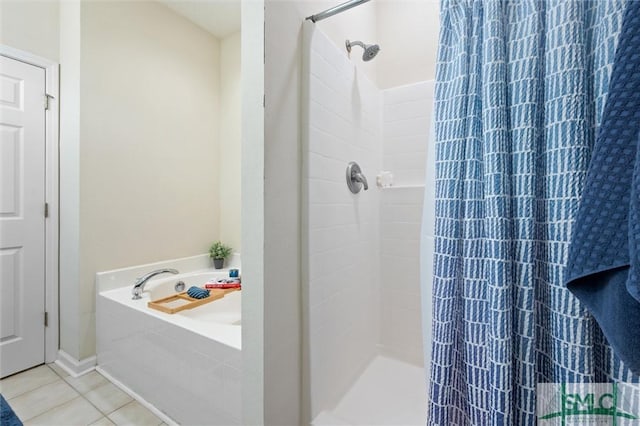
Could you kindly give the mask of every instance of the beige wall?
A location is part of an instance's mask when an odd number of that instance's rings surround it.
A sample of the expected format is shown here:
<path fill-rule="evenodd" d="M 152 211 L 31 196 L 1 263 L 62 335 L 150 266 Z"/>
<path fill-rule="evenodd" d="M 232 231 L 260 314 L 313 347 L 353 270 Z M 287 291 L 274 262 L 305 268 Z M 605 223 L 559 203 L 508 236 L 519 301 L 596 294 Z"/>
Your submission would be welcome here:
<path fill-rule="evenodd" d="M 377 36 L 382 50 L 375 60 L 378 66 L 377 75 L 377 81 L 379 88 L 383 89 L 434 79 L 439 29 L 439 0 L 374 0 L 377 7 Z"/>
<path fill-rule="evenodd" d="M 26 51 L 53 61 L 59 61 L 59 1 L 46 0 L 42 1 L 8 0 L 0 0 L 0 44 Z"/>
<path fill-rule="evenodd" d="M 95 338 L 94 273 L 101 270 L 205 253 L 213 240 L 221 238 L 240 251 L 240 142 L 239 33 L 220 42 L 208 33 L 162 5 L 151 1 L 131 2 L 105 2 L 0 0 L 0 43 L 44 57 L 61 63 L 60 134 L 60 348 L 78 361 L 94 354 Z M 225 204 L 231 206 L 224 219 L 217 200 L 224 190 L 229 199 Z M 222 154 L 229 157 L 223 168 L 219 167 L 218 159 Z M 218 144 L 219 137 L 224 137 L 224 147 Z M 221 62 L 223 44 L 226 62 Z M 225 91 L 219 87 L 224 76 Z M 229 106 L 223 110 L 219 108 L 222 103 Z"/>
<path fill-rule="evenodd" d="M 233 248 L 235 252 L 241 252 L 241 90 L 241 40 L 240 31 L 220 41 L 220 62 L 221 66 L 220 77 L 220 140 L 219 184 L 220 204 L 219 238 Z"/>
<path fill-rule="evenodd" d="M 133 2 L 87 2 L 82 4 L 81 71 L 80 198 L 80 358 L 90 355 L 95 351 L 94 276 L 98 271 L 205 253 L 218 234 L 219 207 L 218 203 L 219 127 L 219 42 L 211 35 L 162 5 L 147 1 Z"/>

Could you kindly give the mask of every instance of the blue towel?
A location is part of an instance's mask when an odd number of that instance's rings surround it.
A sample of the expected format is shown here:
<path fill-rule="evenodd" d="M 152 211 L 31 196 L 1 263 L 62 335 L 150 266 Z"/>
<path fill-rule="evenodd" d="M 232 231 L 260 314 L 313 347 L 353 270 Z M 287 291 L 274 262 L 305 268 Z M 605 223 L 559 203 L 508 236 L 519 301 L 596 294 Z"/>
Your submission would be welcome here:
<path fill-rule="evenodd" d="M 579 209 L 574 227 L 565 278 L 567 286 L 591 312 L 616 353 L 633 372 L 640 374 L 640 243 L 640 1 L 628 1 L 619 39 L 601 125 L 594 148 Z"/>

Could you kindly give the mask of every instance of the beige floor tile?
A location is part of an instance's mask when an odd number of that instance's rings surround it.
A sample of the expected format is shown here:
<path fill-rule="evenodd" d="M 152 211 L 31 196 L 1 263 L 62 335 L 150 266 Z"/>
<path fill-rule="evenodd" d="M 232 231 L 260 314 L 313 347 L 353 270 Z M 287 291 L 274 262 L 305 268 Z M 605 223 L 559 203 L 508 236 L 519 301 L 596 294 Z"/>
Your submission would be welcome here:
<path fill-rule="evenodd" d="M 83 375 L 76 378 L 70 376 L 63 379 L 75 389 L 82 394 L 84 394 L 108 382 L 102 375 L 95 371 L 92 371 L 88 373 Z"/>
<path fill-rule="evenodd" d="M 95 422 L 88 426 L 114 426 L 114 423 L 106 417 L 103 417 L 96 422 Z"/>
<path fill-rule="evenodd" d="M 108 414 L 132 401 L 131 397 L 111 383 L 106 383 L 88 392 L 84 396 L 104 414 Z"/>
<path fill-rule="evenodd" d="M 61 367 L 55 363 L 51 363 L 46 365 L 53 370 L 57 375 L 63 378 L 70 376 L 68 375 L 70 374 Z"/>
<path fill-rule="evenodd" d="M 79 396 L 74 399 L 48 411 L 24 423 L 27 426 L 35 425 L 58 426 L 85 426 L 99 420 L 103 415 L 94 406 L 81 396 Z"/>
<path fill-rule="evenodd" d="M 10 405 L 18 417 L 24 422 L 33 418 L 51 409 L 67 402 L 79 396 L 78 392 L 61 379 L 59 379 L 54 382 L 41 387 L 13 398 L 8 401 Z"/>
<path fill-rule="evenodd" d="M 0 393 L 8 400 L 17 396 L 33 390 L 44 385 L 51 383 L 59 379 L 59 377 L 50 369 L 46 365 L 40 366 L 1 380 L 0 381 Z"/>
<path fill-rule="evenodd" d="M 163 422 L 150 411 L 136 401 L 133 401 L 108 415 L 109 419 L 119 426 L 124 425 L 149 426 L 155 426 L 159 425 Z"/>

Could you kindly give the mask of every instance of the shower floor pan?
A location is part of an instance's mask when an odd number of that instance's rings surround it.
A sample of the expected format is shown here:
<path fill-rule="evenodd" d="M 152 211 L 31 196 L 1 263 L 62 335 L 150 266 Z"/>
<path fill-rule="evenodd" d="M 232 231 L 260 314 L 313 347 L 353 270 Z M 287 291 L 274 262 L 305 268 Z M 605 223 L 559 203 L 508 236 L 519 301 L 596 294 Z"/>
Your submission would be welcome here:
<path fill-rule="evenodd" d="M 323 411 L 313 420 L 312 425 L 317 426 L 403 425 L 426 425 L 427 402 L 425 376 L 423 368 L 387 357 L 379 356 L 374 359 L 356 382 L 332 411 Z"/>

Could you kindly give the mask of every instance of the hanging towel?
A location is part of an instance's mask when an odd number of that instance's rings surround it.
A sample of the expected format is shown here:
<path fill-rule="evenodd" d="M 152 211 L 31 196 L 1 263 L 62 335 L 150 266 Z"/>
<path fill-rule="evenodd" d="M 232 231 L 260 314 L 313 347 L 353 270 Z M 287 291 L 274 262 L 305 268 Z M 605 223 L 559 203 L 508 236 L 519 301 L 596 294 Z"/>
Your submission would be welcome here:
<path fill-rule="evenodd" d="M 636 373 L 640 373 L 640 260 L 640 23 L 640 1 L 628 1 L 620 34 L 609 87 L 609 91 L 574 227 L 565 277 L 567 286 L 592 313 L 616 353 L 629 368 Z"/>

